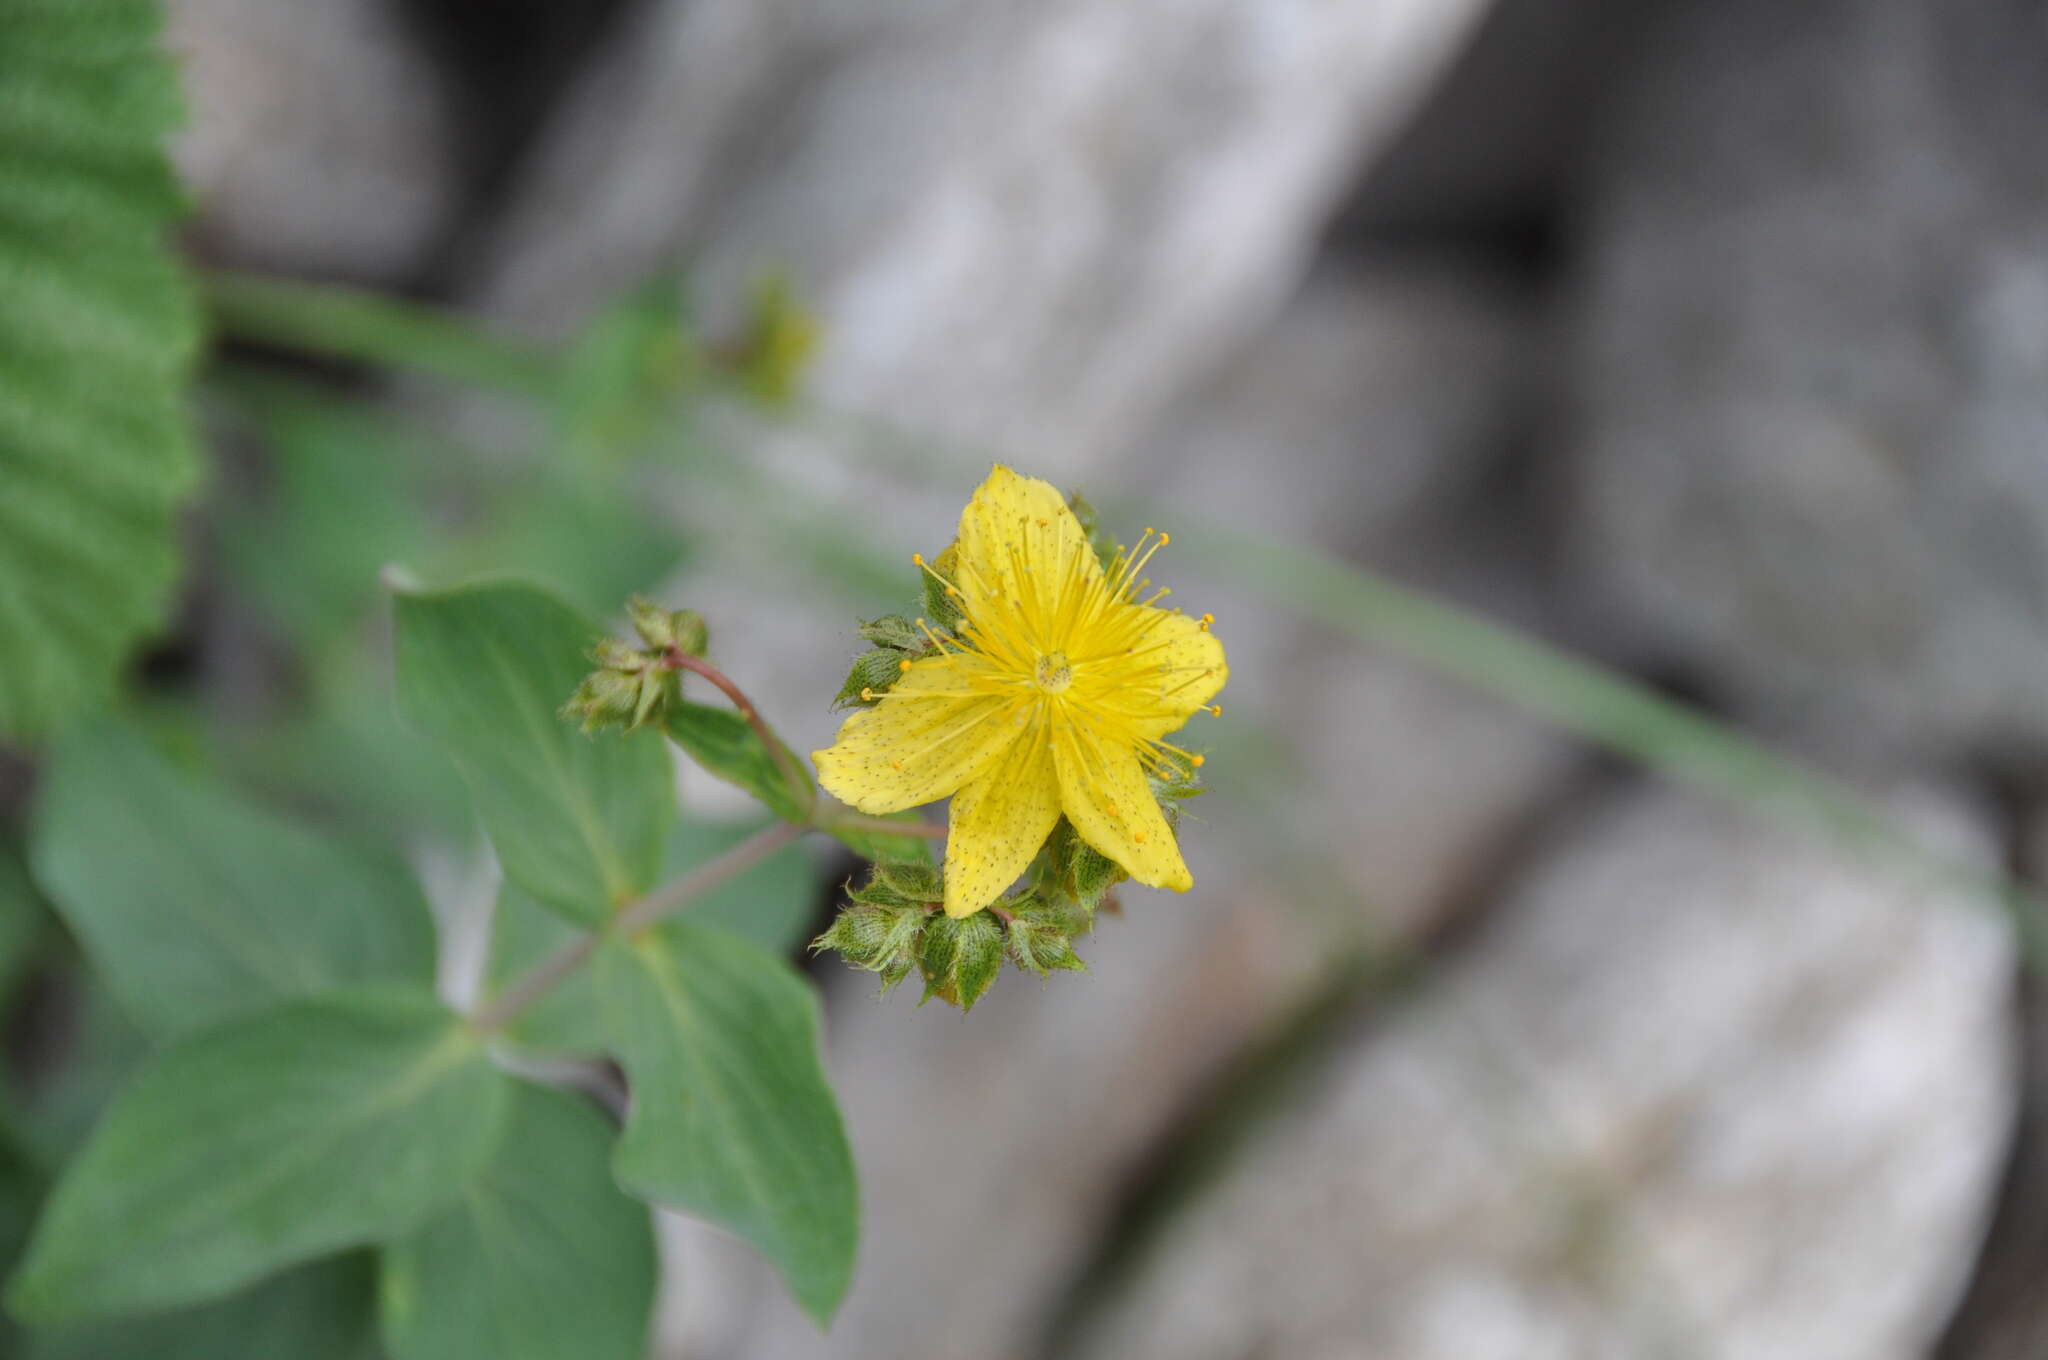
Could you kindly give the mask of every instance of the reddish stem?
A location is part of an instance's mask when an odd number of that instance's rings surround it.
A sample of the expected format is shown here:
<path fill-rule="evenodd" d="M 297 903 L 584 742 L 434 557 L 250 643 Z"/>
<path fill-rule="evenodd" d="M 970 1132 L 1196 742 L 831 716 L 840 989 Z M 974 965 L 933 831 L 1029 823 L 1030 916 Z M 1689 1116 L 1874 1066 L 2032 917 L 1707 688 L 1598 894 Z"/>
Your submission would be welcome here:
<path fill-rule="evenodd" d="M 815 790 L 796 763 L 793 755 L 767 726 L 750 698 L 724 673 L 704 659 L 693 656 L 676 647 L 669 647 L 664 654 L 664 663 L 671 668 L 685 670 L 703 677 L 728 697 L 770 754 L 789 786 L 799 805 L 807 810 L 815 804 Z"/>

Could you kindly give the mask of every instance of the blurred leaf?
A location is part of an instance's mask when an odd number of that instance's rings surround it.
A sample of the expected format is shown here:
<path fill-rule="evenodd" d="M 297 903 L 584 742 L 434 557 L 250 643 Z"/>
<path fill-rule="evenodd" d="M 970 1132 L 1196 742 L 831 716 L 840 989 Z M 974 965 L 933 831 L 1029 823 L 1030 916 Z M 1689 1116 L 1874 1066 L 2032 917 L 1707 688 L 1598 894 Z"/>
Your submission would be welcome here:
<path fill-rule="evenodd" d="M 499 1151 L 454 1209 L 386 1249 L 379 1292 L 384 1336 L 395 1360 L 640 1360 L 644 1356 L 657 1276 L 652 1226 L 647 1208 L 621 1194 L 608 1169 L 616 1133 L 588 1104 L 552 1090 L 520 1083 Z"/>
<path fill-rule="evenodd" d="M 810 988 L 785 964 L 722 930 L 682 918 L 627 939 L 607 940 L 594 959 L 599 995 L 633 1094 L 631 1113 L 613 1165 L 620 1184 L 634 1194 L 687 1211 L 746 1239 L 778 1268 L 798 1302 L 821 1326 L 830 1318 L 849 1283 L 858 1237 L 857 1187 L 843 1126 L 819 1059 L 818 1007 Z"/>
<path fill-rule="evenodd" d="M 63 1009 L 55 1015 L 41 1014 L 35 1038 L 50 1051 L 33 1054 L 35 1066 L 42 1068 L 13 1112 L 13 1119 L 41 1165 L 53 1169 L 73 1155 L 113 1096 L 150 1054 L 149 1042 L 93 974 L 79 966 L 68 973 L 70 986 L 59 991 Z"/>
<path fill-rule="evenodd" d="M 774 954 L 787 956 L 804 939 L 814 907 L 817 887 L 813 865 L 801 848 L 792 844 L 692 903 L 687 912 L 693 921 L 723 927 Z M 517 1042 L 536 1048 L 568 1053 L 595 1054 L 608 1049 L 608 1037 L 591 969 L 575 972 L 511 1023 L 506 1033 Z M 540 905 L 512 883 L 502 889 L 492 932 L 488 977 L 493 988 L 518 978 L 582 933 Z M 759 824 L 716 825 L 683 821 L 669 837 L 662 877 L 666 882 L 730 849 L 759 829 Z"/>
<path fill-rule="evenodd" d="M 156 48 L 158 8 L 147 0 L 103 0 L 93 5 L 11 3 L 0 7 L 0 365 L 0 682 L 0 733 L 35 734 L 109 694 L 118 665 L 142 635 L 159 625 L 179 563 L 174 511 L 197 477 L 183 392 L 199 334 L 193 300 L 167 234 L 184 205 L 161 144 L 180 118 L 173 68 Z"/>
<path fill-rule="evenodd" d="M 465 533 L 444 543 L 433 564 L 437 575 L 459 577 L 514 567 L 522 576 L 544 581 L 585 610 L 601 614 L 616 609 L 623 597 L 647 589 L 684 558 L 680 535 L 648 514 L 648 500 L 620 483 L 619 474 L 607 470 L 574 477 L 572 468 L 538 467 L 492 495 L 481 516 L 465 526 Z"/>
<path fill-rule="evenodd" d="M 491 1066 L 478 1040 L 426 992 L 382 986 L 289 1003 L 184 1038 L 155 1058 L 116 1099 L 77 1158 L 67 1167 L 39 1221 L 26 1262 L 9 1283 L 8 1306 L 22 1320 L 53 1325 L 205 1302 L 285 1267 L 334 1251 L 409 1234 L 459 1199 L 497 1147 L 511 1082 Z"/>
<path fill-rule="evenodd" d="M 172 769 L 133 729 L 107 724 L 73 733 L 59 742 L 39 801 L 32 853 L 36 875 L 121 1004 L 154 1038 L 165 1038 L 244 1012 L 353 983 L 379 981 L 432 983 L 434 950 L 432 921 L 416 881 L 397 859 L 348 848 Z"/>
<path fill-rule="evenodd" d="M 428 454 L 402 427 L 359 406 L 293 384 L 245 381 L 234 384 L 235 404 L 255 417 L 272 452 L 267 489 L 258 501 L 231 506 L 223 513 L 220 537 L 226 565 L 237 582 L 299 646 L 316 652 L 352 638 L 379 598 L 378 570 L 387 562 L 420 560 L 433 540 L 420 489 L 408 465 L 427 462 Z"/>
<path fill-rule="evenodd" d="M 360 1251 L 282 1273 L 230 1298 L 188 1309 L 129 1321 L 34 1333 L 27 1349 L 28 1360 L 292 1360 L 358 1360 L 372 1342 L 375 1316 L 374 1261 L 370 1254 Z"/>
<path fill-rule="evenodd" d="M 696 763 L 708 772 L 751 793 L 779 817 L 792 821 L 804 821 L 809 809 L 799 801 L 780 765 L 743 716 L 733 710 L 683 700 L 667 705 L 666 732 Z M 791 763 L 802 775 L 804 767 L 791 753 Z M 808 790 L 811 783 L 806 775 L 803 786 Z"/>
<path fill-rule="evenodd" d="M 648 442 L 665 421 L 673 419 L 678 396 L 694 376 L 701 361 L 684 327 L 683 292 L 680 280 L 665 275 L 612 304 L 586 325 L 565 357 L 557 411 L 562 446 L 573 457 L 590 460 L 614 457 Z"/>
<path fill-rule="evenodd" d="M 13 847 L 0 842 L 0 1002 L 11 996 L 14 987 L 36 955 L 45 935 L 45 916 L 43 903 Z"/>
<path fill-rule="evenodd" d="M 600 630 L 562 602 L 529 584 L 490 582 L 397 597 L 398 693 L 407 719 L 437 740 L 462 770 L 507 876 L 543 903 L 582 925 L 600 922 L 612 906 L 647 891 L 659 871 L 664 838 L 675 817 L 670 761 L 661 743 L 609 734 L 582 736 L 557 713 L 582 679 Z"/>

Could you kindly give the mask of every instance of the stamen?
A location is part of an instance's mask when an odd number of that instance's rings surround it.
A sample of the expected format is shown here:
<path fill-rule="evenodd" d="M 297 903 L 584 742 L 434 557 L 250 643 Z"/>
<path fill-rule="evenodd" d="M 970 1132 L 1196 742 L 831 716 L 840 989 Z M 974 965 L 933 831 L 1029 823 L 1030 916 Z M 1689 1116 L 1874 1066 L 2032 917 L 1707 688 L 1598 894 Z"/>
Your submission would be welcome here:
<path fill-rule="evenodd" d="M 1145 843 L 1147 839 L 1146 833 L 1142 831 L 1133 831 L 1132 836 L 1134 842 L 1141 844 Z"/>
<path fill-rule="evenodd" d="M 1206 764 L 1206 757 L 1198 752 L 1189 756 L 1189 763 L 1196 768 L 1200 768 Z"/>
<path fill-rule="evenodd" d="M 1222 714 L 1222 709 L 1219 703 L 1208 706 L 1207 711 L 1211 716 L 1220 717 Z"/>
<path fill-rule="evenodd" d="M 865 702 L 872 702 L 874 698 L 874 693 L 871 688 L 865 687 L 860 692 L 860 698 Z"/>
<path fill-rule="evenodd" d="M 899 661 L 899 671 L 907 673 L 912 668 L 912 664 L 910 660 L 906 658 Z"/>
<path fill-rule="evenodd" d="M 1199 626 L 1200 630 L 1206 632 L 1210 630 L 1215 621 L 1215 616 L 1211 613 L 1206 613 L 1200 617 Z"/>

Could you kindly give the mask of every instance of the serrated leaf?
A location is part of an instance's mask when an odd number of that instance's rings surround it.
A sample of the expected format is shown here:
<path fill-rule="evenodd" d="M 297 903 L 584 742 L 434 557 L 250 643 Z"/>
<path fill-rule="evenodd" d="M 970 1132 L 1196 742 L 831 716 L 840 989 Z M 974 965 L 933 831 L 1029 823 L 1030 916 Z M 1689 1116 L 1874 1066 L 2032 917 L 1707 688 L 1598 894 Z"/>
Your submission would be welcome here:
<path fill-rule="evenodd" d="M 39 801 L 31 848 L 36 875 L 125 1010 L 155 1039 L 169 1038 L 235 1014 L 351 984 L 384 981 L 432 984 L 434 945 L 431 916 L 415 879 L 396 857 L 350 847 L 231 797 L 225 790 L 175 770 L 132 728 L 106 723 L 67 735 L 56 748 Z"/>
<path fill-rule="evenodd" d="M 374 1337 L 374 1266 L 369 1253 L 353 1253 L 289 1271 L 226 1299 L 180 1311 L 128 1321 L 34 1333 L 27 1347 L 28 1360 L 228 1360 L 232 1357 L 287 1357 L 291 1360 L 361 1360 Z"/>
<path fill-rule="evenodd" d="M 794 949 L 810 924 L 816 889 L 811 863 L 800 847 L 791 845 L 694 901 L 688 909 L 692 921 L 723 927 L 780 956 Z M 583 968 L 573 974 L 510 1023 L 508 1037 L 529 1047 L 566 1053 L 593 1054 L 605 1051 L 608 1040 L 591 971 Z M 493 928 L 487 976 L 493 989 L 509 983 L 582 934 L 509 882 L 501 892 Z M 664 863 L 662 881 L 669 881 L 734 846 L 758 829 L 758 825 L 721 825 L 683 821 L 671 834 Z"/>
<path fill-rule="evenodd" d="M 492 1068 L 479 1042 L 427 992 L 382 986 L 287 1003 L 181 1039 L 153 1059 L 115 1100 L 59 1182 L 41 1216 L 25 1262 L 8 1284 L 8 1307 L 18 1318 L 37 1324 L 84 1322 L 217 1299 L 267 1274 L 342 1249 L 415 1231 L 459 1198 L 495 1150 L 511 1080 Z"/>
<path fill-rule="evenodd" d="M 111 0 L 93 6 L 0 6 L 0 297 L 0 543 L 0 734 L 33 735 L 110 694 L 118 666 L 140 638 L 160 624 L 178 566 L 175 512 L 198 474 L 183 395 L 198 337 L 197 310 L 167 235 L 182 201 L 162 148 L 180 113 L 172 68 L 156 47 L 158 8 L 145 0 Z"/>
<path fill-rule="evenodd" d="M 785 964 L 722 930 L 683 920 L 669 922 L 632 940 L 612 939 L 599 950 L 594 964 L 614 1045 L 632 1084 L 631 1113 L 614 1162 L 614 1173 L 629 1192 L 694 1214 L 749 1241 L 778 1269 L 798 1302 L 820 1326 L 831 1317 L 849 1282 L 858 1236 L 857 1187 L 843 1125 L 820 1062 L 818 1008 L 812 990 Z"/>
<path fill-rule="evenodd" d="M 384 1338 L 394 1360 L 642 1360 L 657 1279 L 653 1232 L 647 1208 L 621 1194 L 609 1171 L 615 1131 L 592 1107 L 560 1092 L 521 1083 L 515 1090 L 504 1138 L 491 1161 L 452 1210 L 384 1250 L 379 1293 Z"/>
<path fill-rule="evenodd" d="M 655 883 L 675 806 L 669 759 L 660 742 L 614 734 L 582 735 L 557 714 L 587 672 L 587 654 L 602 635 L 595 625 L 549 593 L 528 584 L 500 580 L 400 595 L 397 600 L 397 669 L 399 702 L 410 722 L 436 739 L 461 770 L 506 874 L 539 901 L 579 924 L 596 924 L 616 905 L 639 895 Z"/>

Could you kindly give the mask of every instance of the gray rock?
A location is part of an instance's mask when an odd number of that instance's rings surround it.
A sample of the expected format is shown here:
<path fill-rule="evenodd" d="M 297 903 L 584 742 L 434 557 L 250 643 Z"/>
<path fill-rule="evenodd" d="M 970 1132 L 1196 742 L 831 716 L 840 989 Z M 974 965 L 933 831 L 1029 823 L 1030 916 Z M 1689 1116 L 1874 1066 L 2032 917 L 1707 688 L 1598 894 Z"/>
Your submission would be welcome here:
<path fill-rule="evenodd" d="M 363 282 L 400 283 L 414 279 L 445 231 L 459 192 L 454 129 L 433 66 L 384 0 L 170 0 L 165 43 L 181 62 L 190 117 L 175 149 L 177 163 L 198 203 L 195 242 L 204 254 L 225 265 Z"/>
<path fill-rule="evenodd" d="M 2048 744 L 2048 392 L 2048 180 L 2038 173 L 2038 150 L 2048 136 L 2048 16 L 2008 0 L 1827 0 L 1796 6 L 1740 0 L 1674 8 L 1608 119 L 1609 145 L 1593 176 L 1587 255 L 1583 561 L 1604 592 L 1654 644 L 1678 648 L 1732 683 L 1749 712 L 1845 754 L 1892 757 L 1966 742 Z"/>
<path fill-rule="evenodd" d="M 1681 1356 L 1800 1360 L 1901 1360 L 1924 1353 L 1953 1300 L 1982 1229 L 2014 1107 L 2013 952 L 2004 920 L 1978 902 L 1858 868 L 1792 836 L 1672 793 L 1645 791 L 1616 799 L 1539 856 L 1476 940 L 1414 1002 L 1359 1033 L 1299 1104 L 1273 1119 L 1218 1187 L 1174 1218 L 1128 1290 L 1097 1316 L 1076 1357 L 1374 1357 L 1378 1360 Z M 1933 805 L 1919 818 L 1964 855 L 1989 858 L 1982 834 L 1954 805 Z"/>
<path fill-rule="evenodd" d="M 1183 382 L 1214 363 L 1278 306 L 1302 274 L 1325 218 L 1361 159 L 1390 136 L 1486 0 L 1386 0 L 1342 6 L 1295 0 L 1187 0 L 846 4 L 822 0 L 676 0 L 648 5 L 599 62 L 551 136 L 505 233 L 483 253 L 474 294 L 508 318 L 557 327 L 665 266 L 688 265 L 714 330 L 744 296 L 746 279 L 765 266 L 786 267 L 826 327 L 812 388 L 827 404 L 884 415 L 926 435 L 1028 459 L 1058 476 L 1087 466 L 1136 432 Z"/>

